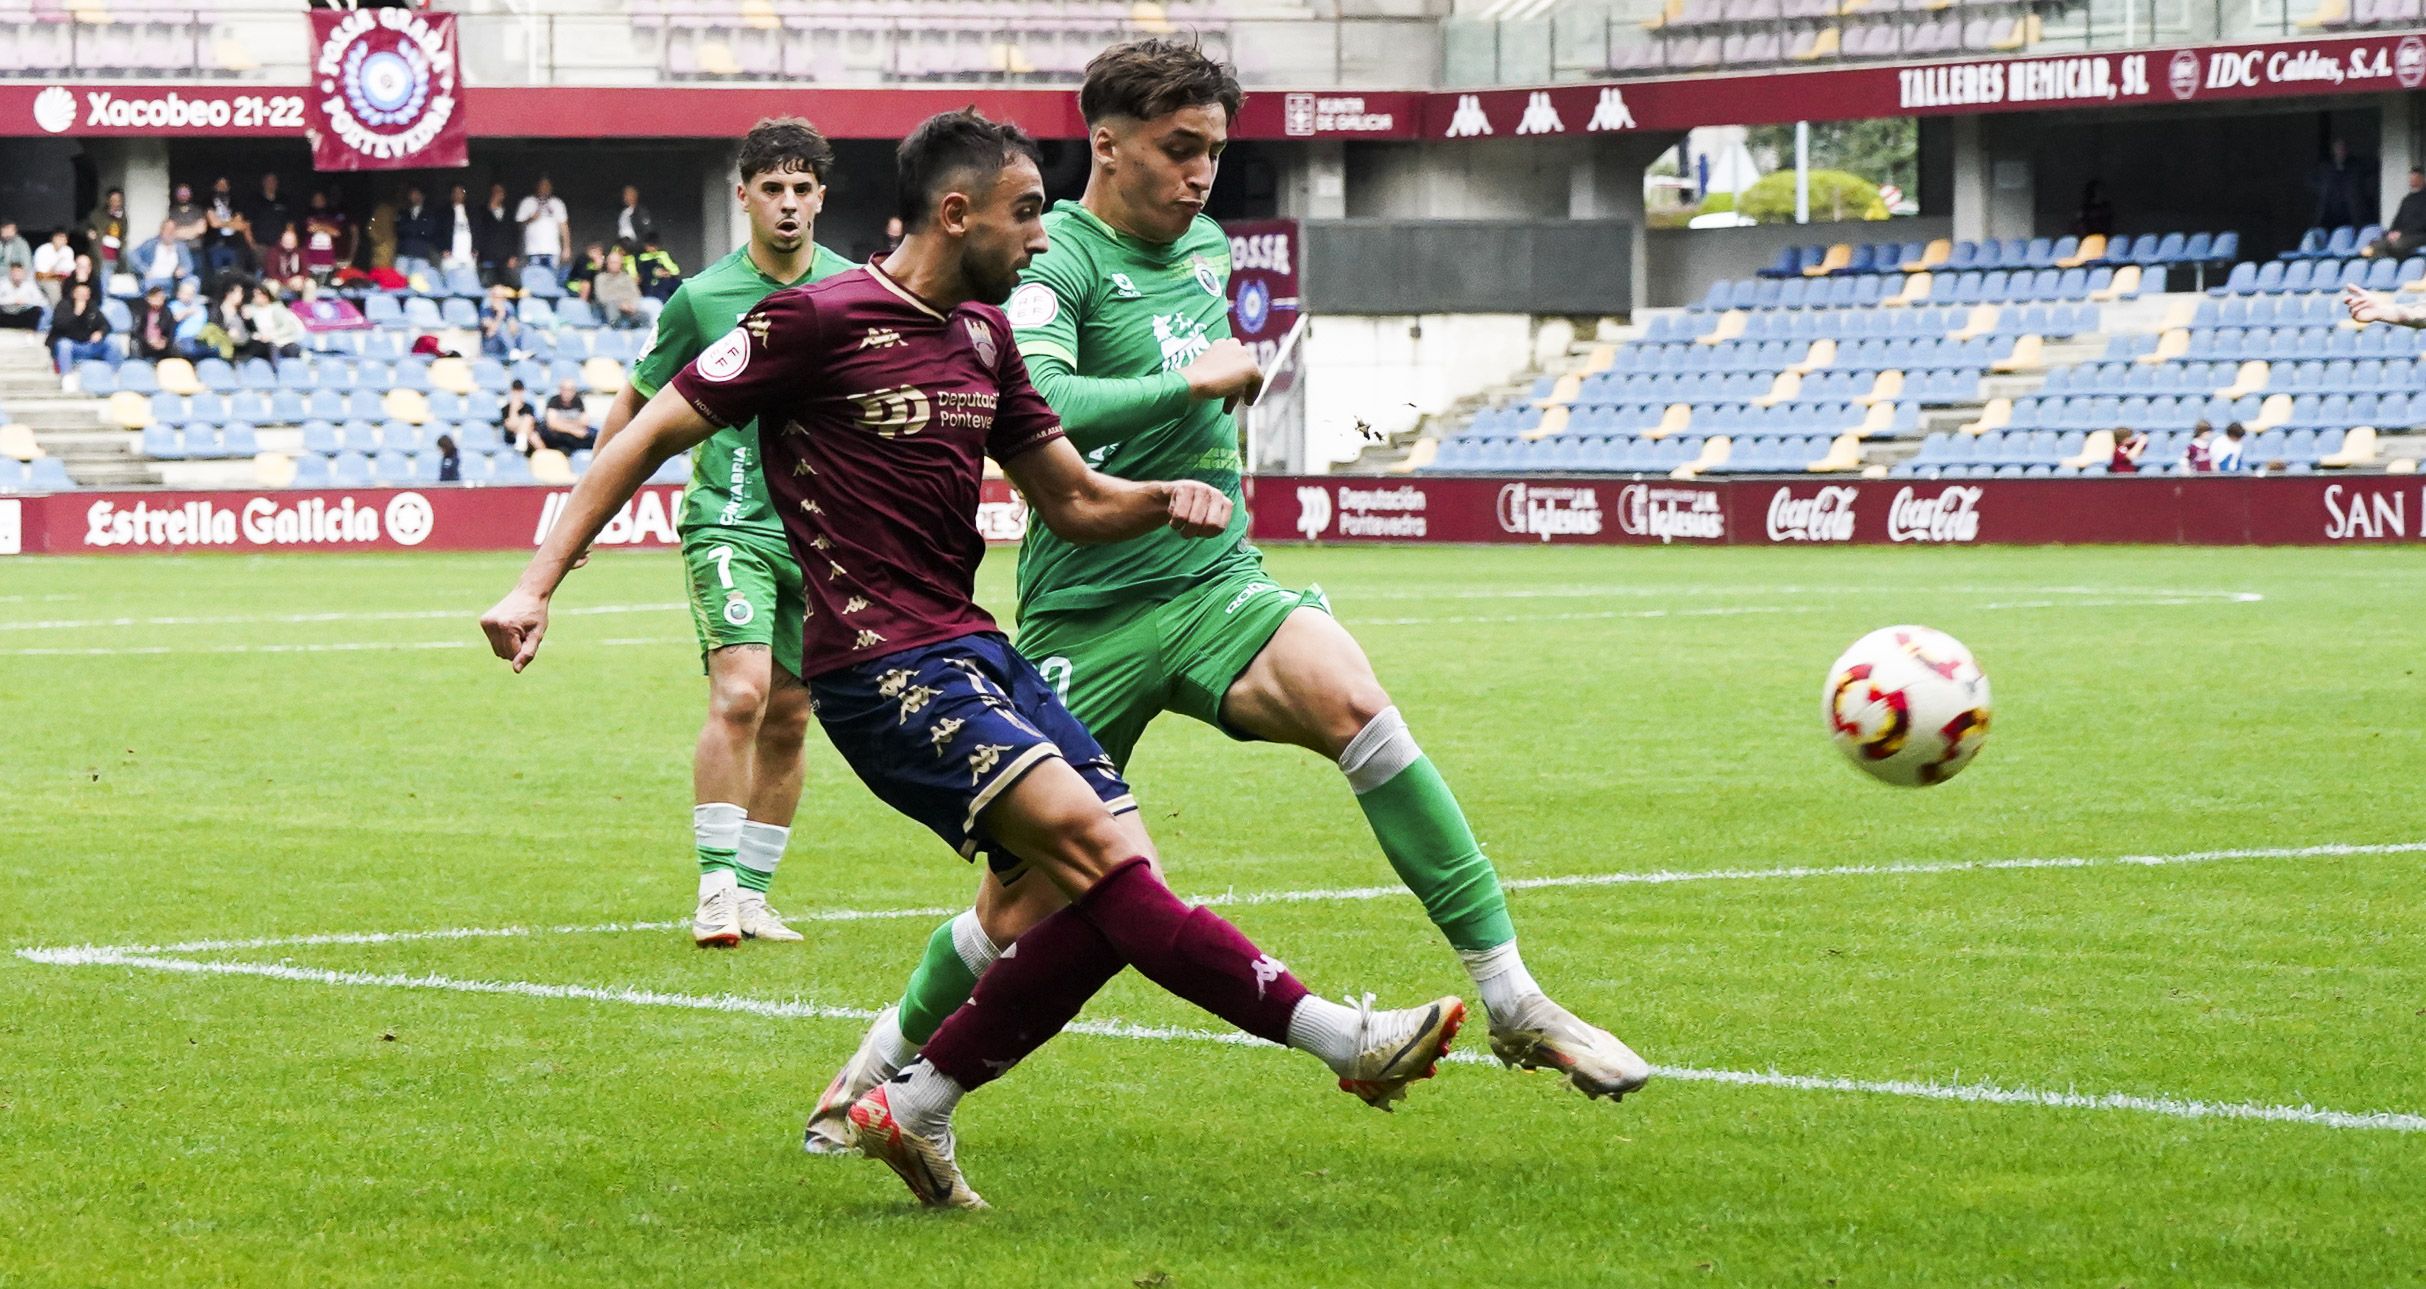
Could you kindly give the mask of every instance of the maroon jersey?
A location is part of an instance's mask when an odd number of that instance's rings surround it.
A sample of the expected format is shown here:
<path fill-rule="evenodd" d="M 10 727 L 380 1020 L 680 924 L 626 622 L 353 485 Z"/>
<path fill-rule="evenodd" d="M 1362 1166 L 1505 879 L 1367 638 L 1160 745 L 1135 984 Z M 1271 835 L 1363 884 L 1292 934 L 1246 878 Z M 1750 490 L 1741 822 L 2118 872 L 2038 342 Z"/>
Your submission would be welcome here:
<path fill-rule="evenodd" d="M 872 265 L 769 296 L 732 331 L 670 382 L 699 413 L 721 428 L 757 419 L 767 492 L 802 569 L 807 608 L 801 676 L 814 676 L 909 648 L 997 629 L 994 619 L 974 602 L 972 583 L 985 546 L 976 524 L 984 455 L 1003 461 L 1061 436 L 1058 419 L 1033 388 L 1000 309 L 973 302 L 939 312 Z"/>

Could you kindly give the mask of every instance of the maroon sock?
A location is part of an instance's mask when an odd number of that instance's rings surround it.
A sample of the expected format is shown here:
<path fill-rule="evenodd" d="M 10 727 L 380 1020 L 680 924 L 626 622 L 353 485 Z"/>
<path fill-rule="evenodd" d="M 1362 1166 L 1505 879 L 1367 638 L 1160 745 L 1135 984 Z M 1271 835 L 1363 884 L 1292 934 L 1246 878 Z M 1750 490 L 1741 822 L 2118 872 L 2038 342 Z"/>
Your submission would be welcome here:
<path fill-rule="evenodd" d="M 1275 959 L 1261 951 L 1230 923 L 1206 908 L 1187 906 L 1163 884 L 1143 857 L 1127 861 L 1095 885 L 1072 908 L 1098 931 L 1122 959 L 1165 990 L 1197 1005 L 1251 1034 L 1285 1046 L 1291 1013 L 1308 991 Z"/>
<path fill-rule="evenodd" d="M 1123 968 L 1125 961 L 1101 933 L 1067 907 L 1044 919 L 1016 940 L 980 978 L 968 1002 L 949 1015 L 919 1053 L 935 1068 L 969 1091 L 1002 1075 L 1069 1023 L 1089 999 Z"/>

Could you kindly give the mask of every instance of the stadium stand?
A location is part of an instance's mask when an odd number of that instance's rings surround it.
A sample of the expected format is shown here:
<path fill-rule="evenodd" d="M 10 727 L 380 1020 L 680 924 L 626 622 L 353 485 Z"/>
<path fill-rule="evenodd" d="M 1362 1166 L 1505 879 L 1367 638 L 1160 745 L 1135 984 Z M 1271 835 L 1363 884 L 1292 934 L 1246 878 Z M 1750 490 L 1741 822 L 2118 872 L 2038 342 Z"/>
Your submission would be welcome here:
<path fill-rule="evenodd" d="M 2167 272 L 2212 263 L 2216 249 L 2237 250 L 2236 236 L 2170 233 L 2089 247 L 2063 240 L 1790 248 L 1756 277 L 1720 282 L 1688 309 L 1647 312 L 1612 343 L 1595 343 L 1572 370 L 1538 376 L 1523 393 L 1487 404 L 1455 431 L 1389 467 L 1400 472 L 1615 472 L 1684 478 L 1731 474 L 2020 477 L 2106 473 L 2119 430 L 2148 434 L 2141 471 L 2183 471 L 2194 426 L 2244 424 L 2252 470 L 2413 469 L 2426 451 L 2426 412 L 2426 330 L 2352 326 L 2336 296 L 2345 283 L 2426 294 L 2426 258 L 2365 260 L 2324 257 L 2235 264 L 2219 286 L 2167 295 Z M 2321 253 L 2347 239 L 2328 233 L 2311 239 Z"/>

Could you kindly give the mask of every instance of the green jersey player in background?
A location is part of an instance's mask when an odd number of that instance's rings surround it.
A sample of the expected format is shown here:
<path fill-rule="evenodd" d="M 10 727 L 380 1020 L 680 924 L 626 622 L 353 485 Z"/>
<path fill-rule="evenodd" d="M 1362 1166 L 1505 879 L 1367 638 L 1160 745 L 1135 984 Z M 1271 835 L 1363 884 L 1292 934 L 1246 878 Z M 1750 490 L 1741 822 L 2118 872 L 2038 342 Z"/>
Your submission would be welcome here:
<path fill-rule="evenodd" d="M 1522 964 L 1498 879 L 1438 769 L 1424 756 L 1354 638 L 1334 620 L 1320 591 L 1277 584 L 1247 539 L 1234 404 L 1257 394 L 1262 378 L 1251 353 L 1229 334 L 1227 238 L 1201 211 L 1243 93 L 1230 70 L 1186 43 L 1149 40 L 1113 47 L 1090 63 L 1080 98 L 1093 158 L 1082 200 L 1059 203 L 1046 218 L 1049 249 L 1031 263 L 1005 309 L 1033 378 L 1074 444 L 1100 472 L 1138 480 L 1201 480 L 1227 493 L 1236 511 L 1223 539 L 1191 542 L 1163 532 L 1108 546 L 1082 547 L 1031 528 L 1019 553 L 1019 645 L 1116 762 L 1125 765 L 1146 725 L 1167 710 L 1202 721 L 1236 738 L 1304 746 L 1337 763 L 1392 865 L 1463 960 L 1487 1005 L 1494 1053 L 1510 1065 L 1557 1070 L 1588 1095 L 1618 1097 L 1644 1084 L 1651 1070 L 1628 1046 L 1548 999 Z M 842 1113 L 866 1088 L 891 1075 L 962 1001 L 1001 946 L 1053 911 L 1054 893 L 1041 882 L 1005 889 L 989 881 L 973 909 L 937 928 L 898 1008 L 886 1011 L 821 1100 L 806 1141 L 817 1152 L 840 1146 Z"/>
<path fill-rule="evenodd" d="M 800 577 L 762 483 L 756 425 L 743 424 L 718 432 L 694 450 L 678 523 L 692 614 L 709 683 L 709 714 L 695 747 L 693 825 L 699 880 L 693 939 L 702 947 L 732 947 L 744 938 L 799 941 L 767 902 L 767 892 L 786 844 L 801 791 L 810 696 L 798 678 L 806 607 Z M 597 447 L 603 448 L 667 382 L 771 293 L 843 272 L 855 266 L 812 240 L 834 159 L 830 144 L 804 120 L 762 119 L 742 141 L 736 195 L 750 223 L 747 244 L 683 282 L 659 315 L 653 335 L 608 415 Z"/>

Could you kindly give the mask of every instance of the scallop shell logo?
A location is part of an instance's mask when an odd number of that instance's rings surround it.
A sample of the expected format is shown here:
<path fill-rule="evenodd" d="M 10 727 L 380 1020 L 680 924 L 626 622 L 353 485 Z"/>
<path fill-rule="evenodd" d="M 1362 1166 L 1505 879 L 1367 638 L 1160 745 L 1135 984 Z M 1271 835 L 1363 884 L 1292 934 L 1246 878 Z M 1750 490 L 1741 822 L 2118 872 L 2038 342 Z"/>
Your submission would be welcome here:
<path fill-rule="evenodd" d="M 56 134 L 64 132 L 74 124 L 75 102 L 72 92 L 61 86 L 53 86 L 45 89 L 34 98 L 33 113 L 35 123 L 46 133 Z"/>

